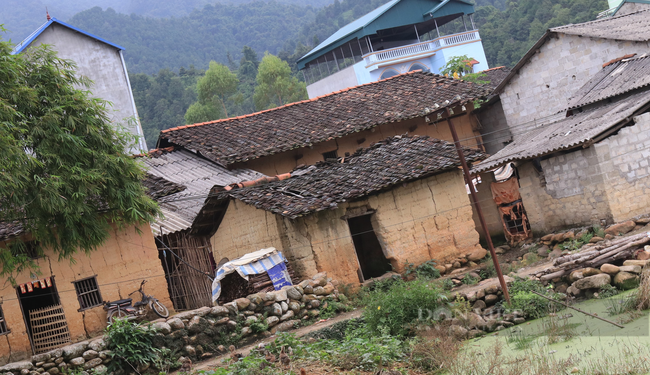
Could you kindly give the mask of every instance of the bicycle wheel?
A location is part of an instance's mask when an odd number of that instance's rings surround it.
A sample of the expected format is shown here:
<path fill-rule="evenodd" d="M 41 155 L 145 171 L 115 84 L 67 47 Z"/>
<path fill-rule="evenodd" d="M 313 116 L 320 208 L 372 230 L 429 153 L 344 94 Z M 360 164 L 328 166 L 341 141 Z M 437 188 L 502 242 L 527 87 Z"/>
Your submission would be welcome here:
<path fill-rule="evenodd" d="M 157 300 L 154 300 L 150 305 L 153 311 L 159 316 L 163 318 L 165 318 L 169 317 L 169 312 L 167 308 Z"/>
<path fill-rule="evenodd" d="M 113 324 L 114 319 L 125 319 L 128 317 L 128 313 L 125 311 L 120 309 L 118 310 L 113 310 L 108 313 L 107 318 L 109 324 Z"/>

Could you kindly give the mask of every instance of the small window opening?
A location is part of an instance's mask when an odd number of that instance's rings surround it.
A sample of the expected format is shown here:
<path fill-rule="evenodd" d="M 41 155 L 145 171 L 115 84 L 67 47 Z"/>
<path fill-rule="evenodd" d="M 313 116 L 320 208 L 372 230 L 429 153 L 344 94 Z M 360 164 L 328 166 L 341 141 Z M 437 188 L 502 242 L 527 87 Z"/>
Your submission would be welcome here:
<path fill-rule="evenodd" d="M 338 157 L 337 150 L 332 150 L 334 151 L 329 151 L 322 154 L 324 159 L 324 160 L 333 159 L 337 159 Z"/>
<path fill-rule="evenodd" d="M 97 281 L 95 276 L 73 282 L 77 295 L 78 300 L 81 308 L 77 311 L 82 311 L 94 307 L 99 306 L 103 304 Z"/>
<path fill-rule="evenodd" d="M 5 320 L 2 308 L 2 306 L 0 303 L 0 335 L 2 335 L 10 333 Z"/>
<path fill-rule="evenodd" d="M 521 199 L 506 205 L 501 205 L 504 207 L 513 206 L 512 210 L 510 215 L 503 215 L 503 221 L 509 233 L 513 235 L 522 234 L 527 234 L 530 230 L 530 225 L 527 219 L 524 207 L 521 203 Z"/>

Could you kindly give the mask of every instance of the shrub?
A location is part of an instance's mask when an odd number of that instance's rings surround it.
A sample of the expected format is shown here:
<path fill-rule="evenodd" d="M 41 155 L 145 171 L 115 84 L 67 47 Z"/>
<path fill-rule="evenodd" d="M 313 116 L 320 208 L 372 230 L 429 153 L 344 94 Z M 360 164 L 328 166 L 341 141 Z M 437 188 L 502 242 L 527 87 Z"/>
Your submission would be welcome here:
<path fill-rule="evenodd" d="M 142 326 L 134 322 L 124 319 L 117 319 L 106 328 L 106 333 L 105 338 L 107 343 L 107 347 L 111 352 L 112 360 L 109 365 L 109 371 L 125 370 L 132 369 L 136 370 L 139 366 L 155 362 L 159 360 L 159 354 L 161 351 L 153 346 L 153 341 L 155 334 L 155 330 L 150 326 Z"/>
<path fill-rule="evenodd" d="M 410 360 L 414 367 L 429 371 L 438 371 L 442 368 L 445 368 L 456 359 L 459 354 L 462 344 L 454 335 L 449 332 L 448 327 L 439 325 L 427 330 L 418 331 L 416 339 L 411 342 L 412 347 Z"/>
<path fill-rule="evenodd" d="M 442 281 L 442 288 L 447 291 L 450 291 L 455 286 L 452 280 L 448 278 Z"/>
<path fill-rule="evenodd" d="M 545 316 L 551 308 L 551 302 L 542 297 L 532 293 L 534 291 L 558 299 L 559 295 L 553 293 L 540 282 L 536 280 L 526 279 L 516 277 L 509 287 L 509 292 L 511 296 L 511 303 L 507 308 L 520 311 L 528 317 L 537 318 Z"/>
<path fill-rule="evenodd" d="M 263 332 L 268 330 L 269 327 L 264 317 L 262 317 L 261 320 L 256 321 L 252 323 L 251 323 L 249 327 L 251 328 L 252 332 L 257 333 Z"/>
<path fill-rule="evenodd" d="M 465 275 L 462 280 L 463 283 L 469 285 L 473 285 L 477 284 L 480 280 L 479 278 L 474 277 L 468 273 L 468 274 Z"/>
<path fill-rule="evenodd" d="M 603 284 L 599 289 L 599 298 L 603 299 L 611 297 L 619 293 L 618 289 L 614 286 L 610 284 Z"/>
<path fill-rule="evenodd" d="M 404 335 L 408 333 L 411 324 L 416 322 L 419 318 L 427 317 L 429 313 L 446 304 L 447 298 L 439 288 L 423 280 L 418 279 L 412 282 L 396 281 L 385 291 L 376 290 L 367 294 L 364 300 L 365 308 L 363 315 L 369 329 L 376 333 L 381 333 L 385 329 L 390 335 Z"/>

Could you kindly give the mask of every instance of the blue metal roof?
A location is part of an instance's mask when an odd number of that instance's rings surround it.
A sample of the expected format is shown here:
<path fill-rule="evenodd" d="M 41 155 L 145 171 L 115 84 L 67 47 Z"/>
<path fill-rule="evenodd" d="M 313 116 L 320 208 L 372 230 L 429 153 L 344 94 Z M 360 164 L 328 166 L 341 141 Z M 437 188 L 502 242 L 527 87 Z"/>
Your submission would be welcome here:
<path fill-rule="evenodd" d="M 110 42 L 104 39 L 87 32 L 71 25 L 56 19 L 57 18 L 52 18 L 45 23 L 36 30 L 25 39 L 14 47 L 12 54 L 16 54 L 20 53 L 25 49 L 46 29 L 51 25 L 55 23 L 68 28 L 72 30 L 109 45 L 119 50 L 124 50 L 124 48 L 119 45 Z"/>
<path fill-rule="evenodd" d="M 303 69 L 307 63 L 356 38 L 360 39 L 366 36 L 373 35 L 379 30 L 419 23 L 431 18 L 436 18 L 455 13 L 471 14 L 475 11 L 472 3 L 466 0 L 392 0 L 341 28 L 297 61 L 298 69 Z"/>

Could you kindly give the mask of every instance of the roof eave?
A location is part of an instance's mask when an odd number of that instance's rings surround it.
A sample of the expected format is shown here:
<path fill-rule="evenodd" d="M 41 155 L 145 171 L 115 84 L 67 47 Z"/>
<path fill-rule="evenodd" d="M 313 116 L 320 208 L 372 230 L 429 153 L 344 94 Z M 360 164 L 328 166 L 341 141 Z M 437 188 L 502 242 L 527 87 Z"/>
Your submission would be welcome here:
<path fill-rule="evenodd" d="M 18 54 L 25 50 L 29 45 L 45 31 L 48 27 L 54 23 L 61 25 L 81 34 L 89 37 L 106 44 L 115 48 L 118 50 L 124 50 L 125 48 L 119 45 L 115 44 L 95 35 L 59 20 L 55 18 L 52 18 L 42 25 L 34 32 L 24 40 L 17 45 L 11 53 L 13 55 Z"/>
<path fill-rule="evenodd" d="M 518 72 L 529 60 L 536 52 L 548 39 L 555 32 L 548 29 L 545 33 L 526 53 L 513 68 L 511 71 L 495 89 L 493 93 L 500 94 L 503 89 L 508 83 Z"/>

